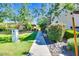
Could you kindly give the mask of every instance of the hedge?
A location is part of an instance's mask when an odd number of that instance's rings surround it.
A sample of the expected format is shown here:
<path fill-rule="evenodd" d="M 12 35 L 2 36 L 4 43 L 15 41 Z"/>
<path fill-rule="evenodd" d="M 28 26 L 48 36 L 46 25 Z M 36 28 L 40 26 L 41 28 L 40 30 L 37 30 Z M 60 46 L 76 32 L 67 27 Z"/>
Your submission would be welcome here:
<path fill-rule="evenodd" d="M 9 29 L 14 29 L 19 28 L 20 24 L 18 23 L 19 24 L 13 23 L 0 23 L 0 29 L 4 30 Z"/>
<path fill-rule="evenodd" d="M 74 38 L 70 38 L 69 40 L 68 38 L 67 44 L 68 48 L 74 52 L 75 52 L 74 42 Z M 77 40 L 78 49 L 79 51 L 79 38 L 75 39 Z"/>
<path fill-rule="evenodd" d="M 11 40 L 11 35 L 2 34 L 1 36 L 0 34 L 0 42 L 11 42 L 12 38 Z"/>
<path fill-rule="evenodd" d="M 35 38 L 37 33 L 38 32 L 31 32 L 33 33 L 28 33 L 20 34 L 19 37 L 20 42 L 21 41 L 25 41 L 26 39 L 29 40 L 30 39 L 31 40 Z M 7 42 L 12 42 L 12 36 L 10 35 L 3 34 L 1 35 L 0 33 L 0 43 Z"/>
<path fill-rule="evenodd" d="M 55 42 L 59 41 L 63 41 L 62 40 L 65 30 L 65 28 L 63 24 L 56 23 L 58 24 L 52 24 L 47 27 L 47 34 L 49 39 L 52 40 L 57 41 Z"/>
<path fill-rule="evenodd" d="M 64 36 L 64 38 L 69 39 L 69 38 L 73 38 L 74 37 L 74 33 L 73 30 L 66 30 Z M 76 32 L 77 37 L 79 34 L 79 32 Z"/>

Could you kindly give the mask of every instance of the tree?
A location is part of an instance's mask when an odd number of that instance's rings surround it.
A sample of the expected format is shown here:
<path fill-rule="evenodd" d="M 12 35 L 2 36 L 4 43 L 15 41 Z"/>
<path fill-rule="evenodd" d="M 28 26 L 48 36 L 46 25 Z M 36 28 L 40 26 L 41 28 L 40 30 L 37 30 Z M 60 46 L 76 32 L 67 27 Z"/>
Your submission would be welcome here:
<path fill-rule="evenodd" d="M 23 23 L 26 22 L 27 22 L 29 14 L 29 12 L 28 8 L 25 7 L 28 5 L 24 4 L 20 4 L 22 5 L 18 12 L 19 12 L 19 21 Z"/>
<path fill-rule="evenodd" d="M 42 17 L 42 18 L 38 20 L 38 24 L 41 29 L 41 30 L 45 30 L 45 29 L 47 26 L 48 19 L 46 17 Z"/>
<path fill-rule="evenodd" d="M 14 19 L 15 15 L 15 14 L 12 8 L 12 4 L 4 3 L 6 4 L 1 3 L 0 5 L 0 9 L 2 9 L 0 12 L 0 17 L 2 20 L 3 22 L 3 20 L 8 18 L 8 19 L 17 21 Z"/>
<path fill-rule="evenodd" d="M 62 4 L 57 3 L 53 4 L 49 4 L 50 6 L 47 16 L 48 18 L 49 16 L 49 24 L 53 23 L 52 22 L 52 20 L 53 22 L 55 17 L 59 18 L 60 15 L 62 11 L 66 10 L 67 12 L 72 11 L 70 12 L 74 11 L 75 7 L 73 3 L 67 3 L 63 4 L 62 2 Z"/>

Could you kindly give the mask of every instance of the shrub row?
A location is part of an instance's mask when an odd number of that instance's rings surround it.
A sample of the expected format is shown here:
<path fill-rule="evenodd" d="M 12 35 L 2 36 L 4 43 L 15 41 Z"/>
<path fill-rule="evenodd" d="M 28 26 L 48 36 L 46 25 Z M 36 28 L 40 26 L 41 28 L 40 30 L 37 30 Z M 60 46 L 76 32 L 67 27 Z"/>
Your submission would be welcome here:
<path fill-rule="evenodd" d="M 64 25 L 57 23 L 56 24 L 52 24 L 47 27 L 47 34 L 49 39 L 52 40 L 57 41 L 55 42 L 60 41 L 61 41 L 65 31 Z"/>
<path fill-rule="evenodd" d="M 69 38 L 71 39 L 68 39 L 67 43 L 68 49 L 73 50 L 71 51 L 75 52 L 74 42 L 74 38 Z M 79 38 L 77 38 L 77 39 L 78 51 L 79 49 Z"/>
<path fill-rule="evenodd" d="M 3 34 L 5 35 L 0 35 L 0 42 L 11 42 L 11 35 L 7 35 Z"/>
<path fill-rule="evenodd" d="M 69 39 L 69 38 L 73 38 L 74 37 L 74 33 L 73 30 L 66 30 L 64 36 L 64 38 Z M 79 32 L 76 32 L 77 37 L 79 34 Z"/>
<path fill-rule="evenodd" d="M 37 33 L 38 32 L 32 32 L 34 33 L 30 33 L 20 34 L 19 37 L 20 41 L 29 40 L 30 39 L 31 40 L 35 38 Z M 3 42 L 12 42 L 12 36 L 10 35 L 2 34 L 4 35 L 0 35 L 0 43 Z"/>
<path fill-rule="evenodd" d="M 8 29 L 12 29 L 10 28 L 14 29 L 18 28 L 20 25 L 19 24 L 11 23 L 0 23 L 0 29 L 4 30 Z"/>

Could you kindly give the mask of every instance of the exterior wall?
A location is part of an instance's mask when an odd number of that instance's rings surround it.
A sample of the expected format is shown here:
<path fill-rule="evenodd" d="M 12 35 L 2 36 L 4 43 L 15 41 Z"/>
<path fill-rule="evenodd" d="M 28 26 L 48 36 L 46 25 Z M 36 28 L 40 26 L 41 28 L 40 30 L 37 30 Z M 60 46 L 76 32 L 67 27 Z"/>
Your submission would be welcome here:
<path fill-rule="evenodd" d="M 59 22 L 63 22 L 66 26 L 66 29 L 70 29 L 70 28 L 72 25 L 72 15 L 71 17 L 70 13 L 68 13 L 62 12 L 58 18 L 55 18 L 55 22 L 57 19 Z M 75 20 L 76 26 L 79 26 L 79 14 L 74 14 L 74 18 Z"/>

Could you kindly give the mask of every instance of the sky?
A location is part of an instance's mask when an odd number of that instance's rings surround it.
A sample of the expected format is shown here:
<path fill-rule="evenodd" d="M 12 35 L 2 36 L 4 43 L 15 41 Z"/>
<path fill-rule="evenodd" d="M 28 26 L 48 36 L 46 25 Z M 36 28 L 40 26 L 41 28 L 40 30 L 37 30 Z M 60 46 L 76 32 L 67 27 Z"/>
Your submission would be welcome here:
<path fill-rule="evenodd" d="M 40 9 L 42 4 L 43 3 L 33 3 L 29 4 L 30 5 L 26 8 L 29 8 L 32 12 L 34 8 L 36 8 Z M 13 4 L 12 8 L 13 6 L 13 9 L 18 10 L 21 6 L 21 3 L 15 3 L 17 4 Z M 37 24 L 37 17 L 35 18 L 34 19 L 33 23 L 36 24 Z M 17 11 L 15 12 L 18 13 Z"/>
<path fill-rule="evenodd" d="M 32 12 L 34 8 L 37 8 L 39 10 L 41 8 L 42 3 L 29 3 L 27 7 L 29 9 L 30 9 Z M 14 12 L 17 14 L 18 14 L 18 12 L 22 5 L 22 3 L 12 3 L 12 6 L 10 7 L 12 7 Z M 36 24 L 37 24 L 37 18 L 39 17 L 34 18 L 34 19 L 33 23 Z M 34 13 L 31 14 L 34 15 Z M 48 8 L 48 7 L 47 6 L 47 8 Z M 46 11 L 47 13 L 47 10 Z M 39 11 L 39 12 L 40 12 L 41 11 Z"/>
<path fill-rule="evenodd" d="M 39 9 L 41 8 L 41 3 L 33 3 L 29 4 L 28 8 L 32 11 L 35 7 Z M 18 13 L 16 10 L 17 10 L 21 7 L 21 3 L 17 3 L 12 5 L 13 9 L 15 9 L 15 12 Z M 34 19 L 33 23 L 36 24 L 37 24 L 37 18 L 34 18 Z"/>
<path fill-rule="evenodd" d="M 30 8 L 28 9 L 33 10 L 35 7 L 39 9 L 41 8 L 41 3 L 33 3 L 29 4 L 30 5 L 26 8 Z M 17 10 L 21 7 L 21 3 L 16 3 L 12 5 L 13 10 L 14 9 Z"/>

